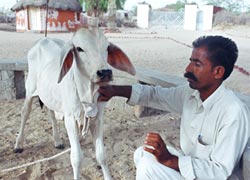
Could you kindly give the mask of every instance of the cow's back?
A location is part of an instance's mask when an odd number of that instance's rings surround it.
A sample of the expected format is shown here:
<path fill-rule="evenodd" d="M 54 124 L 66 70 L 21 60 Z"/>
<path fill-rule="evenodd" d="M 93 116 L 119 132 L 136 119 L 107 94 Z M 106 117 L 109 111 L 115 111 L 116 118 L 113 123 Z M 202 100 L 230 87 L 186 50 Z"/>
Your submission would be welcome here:
<path fill-rule="evenodd" d="M 54 63 L 60 67 L 60 63 L 61 59 L 60 57 L 61 55 L 61 51 L 65 43 L 62 40 L 58 39 L 47 38 L 43 38 L 38 41 L 35 44 L 29 51 L 28 54 L 28 60 L 29 72 L 31 69 L 31 71 L 35 68 L 43 69 L 44 68 L 50 63 Z"/>
<path fill-rule="evenodd" d="M 61 56 L 61 52 L 64 45 L 64 41 L 57 39 L 47 38 L 43 38 L 38 41 L 35 44 L 28 53 L 28 74 L 26 82 L 26 95 L 31 96 L 39 96 L 40 98 L 46 105 L 55 110 L 59 108 L 57 103 L 61 104 L 61 99 L 59 90 L 59 86 L 57 82 L 60 71 L 61 63 L 62 59 Z"/>

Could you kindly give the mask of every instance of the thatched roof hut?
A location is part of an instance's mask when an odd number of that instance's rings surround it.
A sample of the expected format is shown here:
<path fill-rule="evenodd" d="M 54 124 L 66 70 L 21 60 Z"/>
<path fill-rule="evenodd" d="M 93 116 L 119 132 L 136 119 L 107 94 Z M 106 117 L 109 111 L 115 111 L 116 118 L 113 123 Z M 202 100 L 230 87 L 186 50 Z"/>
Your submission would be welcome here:
<path fill-rule="evenodd" d="M 26 31 L 33 31 L 44 32 L 46 28 L 48 32 L 76 31 L 77 26 L 80 22 L 80 15 L 82 8 L 78 0 L 49 0 L 48 7 L 48 13 L 47 10 L 47 0 L 20 0 L 10 9 L 16 12 L 16 27 L 17 31 L 21 32 Z"/>
<path fill-rule="evenodd" d="M 48 7 L 54 9 L 62 10 L 66 10 L 80 12 L 82 11 L 82 8 L 78 0 L 49 0 Z M 47 0 L 19 0 L 11 9 L 12 11 L 16 11 L 27 8 L 29 6 L 37 7 L 46 6 Z"/>

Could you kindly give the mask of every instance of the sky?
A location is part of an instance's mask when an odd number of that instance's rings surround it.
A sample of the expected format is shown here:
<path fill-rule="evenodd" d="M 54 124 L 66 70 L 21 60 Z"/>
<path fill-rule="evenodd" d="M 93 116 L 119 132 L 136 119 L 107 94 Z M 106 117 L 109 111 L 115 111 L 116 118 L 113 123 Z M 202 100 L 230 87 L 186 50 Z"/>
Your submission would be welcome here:
<path fill-rule="evenodd" d="M 0 8 L 9 9 L 15 4 L 16 4 L 16 0 L 0 0 Z"/>
<path fill-rule="evenodd" d="M 6 9 L 10 9 L 16 2 L 16 0 L 0 0 L 0 7 L 4 7 Z"/>
<path fill-rule="evenodd" d="M 135 6 L 136 6 L 138 2 L 142 2 L 145 1 L 151 4 L 152 8 L 155 9 L 163 7 L 168 4 L 171 4 L 176 2 L 176 0 L 126 0 L 124 7 L 124 9 L 129 10 Z M 5 7 L 3 8 L 8 9 L 10 8 L 15 4 L 17 0 L 0 0 L 0 7 Z M 188 2 L 194 2 L 201 3 L 202 1 L 202 0 L 188 0 Z M 243 0 L 246 2 L 244 3 L 250 4 L 250 0 Z M 203 1 L 204 2 L 204 0 Z"/>

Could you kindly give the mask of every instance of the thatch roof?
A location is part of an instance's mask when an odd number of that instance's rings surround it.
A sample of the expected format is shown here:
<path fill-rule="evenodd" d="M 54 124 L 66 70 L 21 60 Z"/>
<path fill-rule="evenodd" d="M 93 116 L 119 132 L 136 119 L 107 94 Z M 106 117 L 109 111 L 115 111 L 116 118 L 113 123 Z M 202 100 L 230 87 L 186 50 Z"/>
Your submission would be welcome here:
<path fill-rule="evenodd" d="M 81 12 L 82 10 L 82 8 L 78 0 L 49 0 L 49 2 L 48 7 L 50 8 L 62 10 L 67 10 Z M 15 11 L 26 8 L 27 6 L 31 6 L 36 7 L 46 6 L 47 0 L 20 0 L 10 9 L 13 11 Z"/>

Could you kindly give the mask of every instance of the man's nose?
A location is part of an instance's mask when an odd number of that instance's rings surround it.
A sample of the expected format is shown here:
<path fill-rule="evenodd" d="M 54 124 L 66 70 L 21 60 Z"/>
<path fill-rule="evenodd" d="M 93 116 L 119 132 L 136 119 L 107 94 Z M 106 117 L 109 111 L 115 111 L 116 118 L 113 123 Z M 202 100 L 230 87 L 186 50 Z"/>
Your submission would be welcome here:
<path fill-rule="evenodd" d="M 185 69 L 186 72 L 192 72 L 192 70 L 191 63 L 189 63 Z"/>

